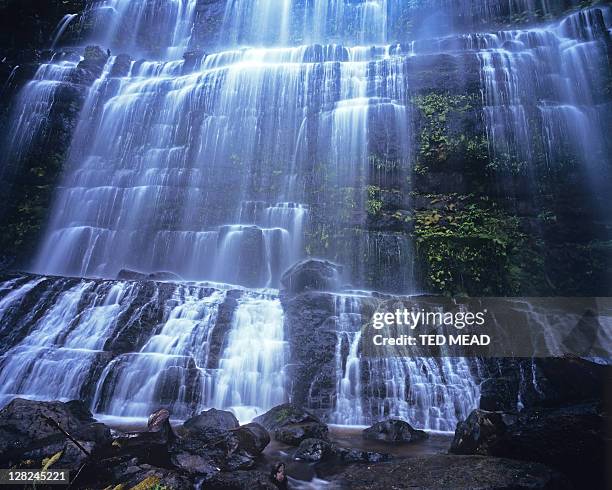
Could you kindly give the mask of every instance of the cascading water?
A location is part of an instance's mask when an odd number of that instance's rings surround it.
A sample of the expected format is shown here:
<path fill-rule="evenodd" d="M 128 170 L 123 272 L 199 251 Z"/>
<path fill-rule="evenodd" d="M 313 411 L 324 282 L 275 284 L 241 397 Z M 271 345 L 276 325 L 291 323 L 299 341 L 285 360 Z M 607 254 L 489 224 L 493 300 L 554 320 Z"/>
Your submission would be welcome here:
<path fill-rule="evenodd" d="M 78 59 L 66 59 L 55 62 L 51 60 L 50 62 L 41 64 L 32 80 L 21 91 L 16 102 L 12 108 L 11 123 L 6 134 L 3 149 L 3 156 L 1 160 L 0 176 L 2 176 L 18 162 L 33 144 L 39 143 L 56 97 L 61 90 L 71 91 L 70 77 L 74 74 L 78 63 Z"/>
<path fill-rule="evenodd" d="M 227 340 L 227 346 L 222 353 L 216 377 L 212 405 L 231 409 L 241 421 L 249 421 L 266 410 L 286 401 L 284 368 L 287 361 L 286 350 L 287 344 L 284 338 L 282 306 L 277 298 L 259 298 L 247 297 L 240 301 Z"/>
<path fill-rule="evenodd" d="M 412 162 L 413 96 L 409 82 L 415 57 L 440 54 L 457 61 L 471 57 L 478 60 L 489 149 L 498 159 L 511 155 L 527 162 L 532 157 L 530 134 L 545 134 L 547 158 L 553 161 L 564 144 L 591 163 L 601 156 L 606 109 L 594 95 L 597 77 L 586 60 L 604 56 L 609 16 L 597 9 L 573 15 L 559 24 L 486 34 L 461 34 L 479 20 L 525 11 L 534 16 L 551 12 L 545 1 L 518 0 L 478 2 L 433 0 L 424 9 L 399 0 L 346 1 L 230 0 L 226 4 L 219 52 L 182 54 L 193 47 L 198 4 L 196 0 L 107 0 L 94 8 L 99 24 L 109 28 L 92 36 L 115 54 L 126 51 L 134 58 L 111 56 L 101 77 L 89 89 L 45 238 L 33 267 L 34 272 L 87 279 L 15 278 L 0 285 L 0 319 L 14 326 L 15 335 L 0 327 L 7 345 L 0 359 L 0 404 L 15 396 L 87 399 L 94 411 L 108 415 L 144 417 L 163 404 L 181 419 L 209 406 L 232 409 L 244 421 L 286 399 L 284 367 L 291 355 L 286 349 L 282 307 L 275 291 L 242 290 L 237 302 L 229 288 L 220 290 L 196 283 L 169 284 L 91 279 L 114 278 L 123 269 L 174 272 L 186 280 L 223 282 L 249 288 L 276 288 L 285 269 L 307 255 L 320 255 L 348 265 L 347 277 L 358 287 L 377 287 L 371 278 L 378 274 L 398 292 L 414 291 L 412 248 L 405 233 L 368 227 L 378 208 L 377 192 L 408 196 L 411 187 L 405 172 Z M 478 385 L 467 360 L 391 357 L 380 359 L 361 358 L 362 296 L 338 295 L 336 301 L 335 402 L 330 419 L 337 424 L 364 424 L 388 416 L 401 417 L 417 427 L 450 431 L 478 403 Z M 7 147 L 10 153 L 25 151 L 42 129 L 57 87 L 69 79 L 77 59 L 42 65 L 34 80 L 20 94 Z M 400 33 L 395 23 L 414 7 L 417 38 L 388 45 Z M 330 241 L 329 230 L 343 230 Z"/>
<path fill-rule="evenodd" d="M 480 392 L 477 378 L 467 359 L 446 357 L 438 358 L 412 357 L 400 348 L 386 350 L 383 357 L 361 357 L 362 329 L 366 328 L 367 319 L 363 317 L 364 305 L 373 298 L 356 296 L 338 295 L 336 299 L 336 331 L 338 338 L 335 356 L 336 374 L 335 407 L 330 419 L 334 423 L 352 425 L 365 425 L 387 417 L 399 418 L 407 421 L 416 427 L 445 431 L 453 431 L 459 420 L 464 420 L 478 403 Z"/>

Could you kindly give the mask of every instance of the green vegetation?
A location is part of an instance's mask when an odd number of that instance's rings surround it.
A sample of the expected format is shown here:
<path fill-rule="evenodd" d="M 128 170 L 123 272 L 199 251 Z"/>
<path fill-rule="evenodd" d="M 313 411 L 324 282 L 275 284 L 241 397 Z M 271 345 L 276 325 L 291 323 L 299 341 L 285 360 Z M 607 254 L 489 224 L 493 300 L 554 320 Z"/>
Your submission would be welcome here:
<path fill-rule="evenodd" d="M 506 213 L 487 198 L 475 199 L 471 196 L 433 196 L 430 204 L 436 208 L 416 212 L 416 221 L 415 232 L 417 252 L 424 264 L 427 285 L 436 292 L 449 295 L 464 294 L 482 295 L 489 294 L 515 294 L 519 288 L 520 261 L 519 257 L 527 251 L 527 236 L 521 231 L 519 219 Z"/>

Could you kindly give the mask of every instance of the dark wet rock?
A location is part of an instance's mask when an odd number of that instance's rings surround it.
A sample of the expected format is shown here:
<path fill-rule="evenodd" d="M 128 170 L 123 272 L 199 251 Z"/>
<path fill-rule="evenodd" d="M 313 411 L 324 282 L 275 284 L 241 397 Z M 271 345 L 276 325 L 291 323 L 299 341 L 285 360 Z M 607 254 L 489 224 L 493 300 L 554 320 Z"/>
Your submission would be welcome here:
<path fill-rule="evenodd" d="M 480 409 L 512 411 L 517 409 L 519 398 L 523 408 L 550 407 L 558 407 L 577 402 L 583 402 L 589 400 L 600 400 L 604 398 L 605 388 L 612 380 L 612 367 L 598 364 L 576 357 L 564 357 L 560 358 L 520 359 L 488 359 L 485 363 L 486 370 L 481 387 Z M 524 379 L 531 381 L 525 384 Z"/>
<path fill-rule="evenodd" d="M 297 446 L 304 440 L 309 438 L 328 439 L 328 430 L 327 425 L 321 422 L 315 415 L 292 404 L 284 404 L 273 408 L 267 412 L 254 419 L 256 423 L 260 424 L 271 433 L 274 439 L 285 444 Z"/>
<path fill-rule="evenodd" d="M 203 412 L 187 420 L 183 425 L 184 428 L 190 431 L 210 431 L 215 432 L 225 430 L 235 429 L 239 427 L 239 423 L 234 414 L 228 411 L 218 410 L 214 408 Z"/>
<path fill-rule="evenodd" d="M 377 490 L 418 488 L 423 489 L 456 488 L 491 489 L 566 489 L 571 488 L 559 473 L 541 464 L 497 458 L 488 458 L 476 456 L 430 455 L 377 464 L 350 466 L 332 480 L 337 488 L 356 490 Z"/>
<path fill-rule="evenodd" d="M 473 410 L 466 420 L 458 423 L 457 427 L 450 451 L 456 454 L 498 455 L 498 446 L 504 443 L 507 427 L 507 423 L 510 424 L 515 420 L 515 415 L 508 415 L 501 412 L 493 412 L 482 410 Z"/>
<path fill-rule="evenodd" d="M 427 438 L 428 434 L 421 430 L 414 429 L 411 425 L 404 421 L 396 419 L 389 419 L 384 421 L 379 422 L 364 430 L 362 434 L 365 439 L 392 442 L 413 442 L 423 440 Z"/>
<path fill-rule="evenodd" d="M 333 408 L 336 386 L 335 354 L 337 341 L 335 319 L 335 298 L 331 293 L 308 292 L 297 295 L 287 294 L 281 295 L 285 318 L 285 325 L 292 355 L 292 364 L 288 366 L 287 371 L 291 382 L 289 383 L 291 399 L 297 404 L 317 410 L 323 415 Z"/>
<path fill-rule="evenodd" d="M 511 411 L 516 409 L 517 403 L 517 399 L 516 394 L 517 388 L 515 380 L 508 378 L 490 378 L 483 381 L 481 385 L 481 391 L 480 408 L 484 410 L 493 411 L 499 410 L 504 411 Z"/>
<path fill-rule="evenodd" d="M 219 366 L 219 361 L 227 334 L 231 328 L 235 311 L 238 305 L 238 299 L 242 296 L 243 292 L 239 290 L 231 290 L 226 293 L 225 301 L 219 307 L 217 313 L 217 318 L 212 332 L 209 338 L 209 348 L 207 369 L 217 369 Z"/>
<path fill-rule="evenodd" d="M 473 454 L 504 457 L 543 463 L 567 475 L 576 484 L 587 488 L 596 488 L 602 486 L 604 481 L 606 445 L 605 431 L 609 420 L 596 403 L 592 403 L 552 409 L 531 409 L 519 413 L 489 412 L 482 410 L 474 410 L 465 421 L 458 424 L 450 451 L 456 454 Z"/>
<path fill-rule="evenodd" d="M 250 423 L 239 427 L 233 433 L 238 437 L 240 446 L 249 453 L 255 455 L 264 451 L 264 450 L 270 442 L 270 436 L 264 427 L 256 423 Z"/>
<path fill-rule="evenodd" d="M 268 474 L 257 471 L 236 471 L 229 473 L 227 472 L 217 473 L 203 480 L 203 488 L 210 490 L 276 490 L 276 488 L 272 483 Z"/>
<path fill-rule="evenodd" d="M 350 448 L 339 447 L 335 447 L 333 451 L 334 456 L 344 463 L 377 463 L 390 460 L 391 459 L 391 455 L 385 453 L 381 453 Z"/>
<path fill-rule="evenodd" d="M 143 273 L 127 269 L 121 269 L 117 275 L 117 280 L 134 281 L 145 280 L 147 276 Z"/>
<path fill-rule="evenodd" d="M 315 462 L 323 460 L 334 454 L 333 446 L 329 441 L 313 438 L 302 440 L 293 458 L 310 462 Z"/>
<path fill-rule="evenodd" d="M 87 456 L 57 428 L 49 419 L 54 421 L 80 443 L 90 453 L 96 448 L 109 442 L 111 438 L 110 430 L 102 424 L 97 423 L 85 405 L 81 401 L 59 402 L 42 402 L 17 398 L 0 411 L 0 467 L 7 467 L 27 459 L 39 461 L 62 451 L 62 456 L 59 461 L 66 468 L 77 468 Z"/>
<path fill-rule="evenodd" d="M 387 454 L 337 446 L 337 445 L 326 440 L 314 438 L 309 438 L 302 441 L 294 454 L 294 459 L 310 462 L 328 461 L 333 460 L 343 463 L 374 463 L 390 460 L 391 456 Z"/>
<path fill-rule="evenodd" d="M 148 274 L 146 277 L 148 280 L 157 281 L 174 281 L 179 282 L 183 280 L 179 275 L 172 272 L 166 271 L 159 271 Z"/>
<path fill-rule="evenodd" d="M 190 473 L 209 474 L 213 468 L 217 468 L 227 471 L 232 471 L 252 468 L 255 464 L 258 457 L 268 444 L 270 440 L 268 433 L 263 427 L 255 423 L 240 426 L 234 415 L 229 412 L 211 409 L 186 421 L 181 430 L 180 437 L 172 443 L 169 449 L 172 464 Z"/>
<path fill-rule="evenodd" d="M 110 72 L 110 76 L 115 77 L 124 77 L 128 75 L 131 67 L 132 62 L 132 58 L 127 54 L 118 54 L 114 62 Z"/>
<path fill-rule="evenodd" d="M 109 57 L 107 53 L 99 46 L 87 46 L 84 51 L 83 56 L 84 59 L 78 64 L 76 73 L 73 76 L 73 82 L 83 85 L 91 85 L 102 74 L 105 65 Z"/>
<path fill-rule="evenodd" d="M 176 437 L 170 423 L 170 412 L 166 409 L 160 409 L 150 415 L 148 420 L 147 427 L 149 432 L 159 433 L 163 435 L 167 440 L 171 442 Z"/>
<path fill-rule="evenodd" d="M 282 287 L 288 292 L 297 294 L 307 291 L 332 291 L 339 288 L 342 271 L 342 267 L 326 260 L 310 259 L 306 259 L 295 264 L 283 274 L 281 281 Z"/>
<path fill-rule="evenodd" d="M 273 432 L 274 439 L 285 444 L 295 446 L 300 444 L 304 440 L 310 438 L 321 438 L 323 439 L 328 437 L 328 429 L 326 425 L 321 423 L 306 423 L 304 424 L 296 424 L 290 425 L 276 429 Z"/>

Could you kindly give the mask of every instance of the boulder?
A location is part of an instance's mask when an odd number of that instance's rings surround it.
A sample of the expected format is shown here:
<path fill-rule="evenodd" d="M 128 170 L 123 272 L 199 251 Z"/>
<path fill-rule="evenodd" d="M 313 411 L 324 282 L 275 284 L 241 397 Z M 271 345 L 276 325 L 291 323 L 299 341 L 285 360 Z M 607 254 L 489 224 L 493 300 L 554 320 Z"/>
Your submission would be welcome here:
<path fill-rule="evenodd" d="M 294 459 L 310 462 L 316 462 L 330 460 L 334 460 L 344 463 L 375 463 L 389 460 L 392 457 L 388 454 L 366 451 L 350 448 L 340 447 L 326 440 L 314 438 L 309 438 L 302 441 L 294 455 Z"/>
<path fill-rule="evenodd" d="M 127 269 L 121 269 L 117 275 L 117 280 L 128 281 L 135 281 L 146 280 L 147 275 L 143 273 Z"/>
<path fill-rule="evenodd" d="M 297 459 L 309 462 L 317 462 L 327 458 L 334 453 L 332 444 L 328 441 L 314 438 L 309 438 L 302 441 L 294 455 L 294 458 Z"/>
<path fill-rule="evenodd" d="M 191 473 L 208 474 L 215 468 L 219 468 L 225 471 L 233 471 L 253 468 L 260 454 L 270 442 L 270 437 L 264 427 L 256 423 L 240 426 L 235 416 L 230 412 L 214 409 L 210 409 L 186 421 L 181 430 L 181 437 L 174 441 L 169 448 L 171 461 L 173 465 Z"/>
<path fill-rule="evenodd" d="M 166 409 L 160 409 L 150 415 L 148 421 L 147 426 L 148 432 L 159 433 L 163 435 L 167 440 L 171 441 L 175 439 L 175 435 L 170 422 L 170 412 Z"/>
<path fill-rule="evenodd" d="M 512 423 L 515 419 L 515 415 L 508 415 L 501 412 L 492 412 L 479 409 L 472 411 L 466 420 L 458 423 L 454 438 L 451 445 L 450 452 L 458 454 L 498 455 L 503 452 L 498 449 L 499 446 L 504 444 L 504 438 L 506 434 L 507 425 Z"/>
<path fill-rule="evenodd" d="M 415 429 L 406 422 L 398 419 L 390 419 L 376 423 L 362 432 L 364 439 L 384 441 L 387 442 L 413 442 L 427 439 L 428 435 L 425 431 Z"/>
<path fill-rule="evenodd" d="M 61 457 L 54 466 L 60 468 L 77 469 L 88 456 L 64 435 L 54 423 L 74 437 L 85 450 L 90 453 L 108 443 L 111 439 L 110 429 L 95 421 L 86 406 L 80 401 L 72 401 L 65 403 L 57 401 L 43 402 L 16 398 L 0 411 L 0 467 L 9 467 L 24 460 L 30 460 L 38 464 L 44 459 L 61 452 Z"/>
<path fill-rule="evenodd" d="M 288 445 L 295 446 L 299 445 L 304 440 L 310 438 L 315 438 L 326 439 L 328 436 L 328 429 L 326 425 L 321 423 L 308 423 L 304 424 L 296 424 L 290 425 L 276 429 L 273 432 L 274 439 L 277 441 Z"/>
<path fill-rule="evenodd" d="M 298 294 L 307 291 L 332 291 L 338 289 L 341 284 L 342 267 L 326 260 L 310 259 L 306 259 L 295 264 L 284 273 L 281 279 L 282 288 L 286 291 L 291 293 Z"/>
<path fill-rule="evenodd" d="M 262 425 L 266 430 L 270 431 L 274 439 L 285 444 L 297 446 L 304 440 L 309 438 L 324 439 L 328 439 L 328 427 L 315 416 L 309 412 L 298 407 L 292 404 L 284 404 L 273 408 L 267 412 L 254 419 L 255 422 Z"/>
<path fill-rule="evenodd" d="M 213 409 L 201 412 L 200 414 L 189 419 L 183 424 L 184 428 L 190 431 L 221 431 L 239 428 L 239 422 L 232 412 Z"/>
<path fill-rule="evenodd" d="M 256 423 L 250 423 L 239 427 L 233 433 L 238 437 L 240 446 L 252 455 L 256 455 L 264 451 L 264 450 L 270 442 L 270 436 L 264 427 Z"/>
<path fill-rule="evenodd" d="M 456 454 L 473 454 L 504 457 L 543 463 L 567 475 L 580 488 L 597 488 L 603 486 L 605 479 L 605 465 L 606 446 L 605 429 L 609 423 L 609 417 L 602 413 L 596 402 L 552 409 L 530 409 L 519 413 L 489 412 L 482 410 L 475 410 L 468 416 L 467 420 L 458 424 L 450 451 Z"/>
<path fill-rule="evenodd" d="M 149 280 L 155 281 L 162 282 L 166 281 L 179 282 L 183 280 L 178 274 L 168 271 L 158 271 L 156 272 L 150 273 L 145 277 Z"/>

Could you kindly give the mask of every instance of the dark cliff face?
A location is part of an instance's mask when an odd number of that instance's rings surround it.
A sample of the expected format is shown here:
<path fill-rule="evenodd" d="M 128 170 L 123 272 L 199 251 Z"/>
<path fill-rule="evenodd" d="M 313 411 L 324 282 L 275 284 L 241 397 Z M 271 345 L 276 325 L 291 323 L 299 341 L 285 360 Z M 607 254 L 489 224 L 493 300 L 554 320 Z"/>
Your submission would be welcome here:
<path fill-rule="evenodd" d="M 55 95 L 53 107 L 48 116 L 46 125 L 33 142 L 28 151 L 17 156 L 7 154 L 11 115 L 16 111 L 19 103 L 19 94 L 34 77 L 39 67 L 53 58 L 57 60 L 77 60 L 82 53 L 70 50 L 55 53 L 49 50 L 54 32 L 58 24 L 65 15 L 83 12 L 87 4 L 86 0 L 76 0 L 39 2 L 31 0 L 8 0 L 0 2 L 0 13 L 3 25 L 0 34 L 0 130 L 3 136 L 0 145 L 3 149 L 4 156 L 0 158 L 2 169 L 0 173 L 0 198 L 3 204 L 0 216 L 0 267 L 23 267 L 34 251 L 52 198 L 53 190 L 58 183 L 72 134 L 85 93 L 87 77 L 76 77 L 62 85 Z M 70 28 L 66 33 L 66 40 L 78 42 L 79 30 Z"/>

